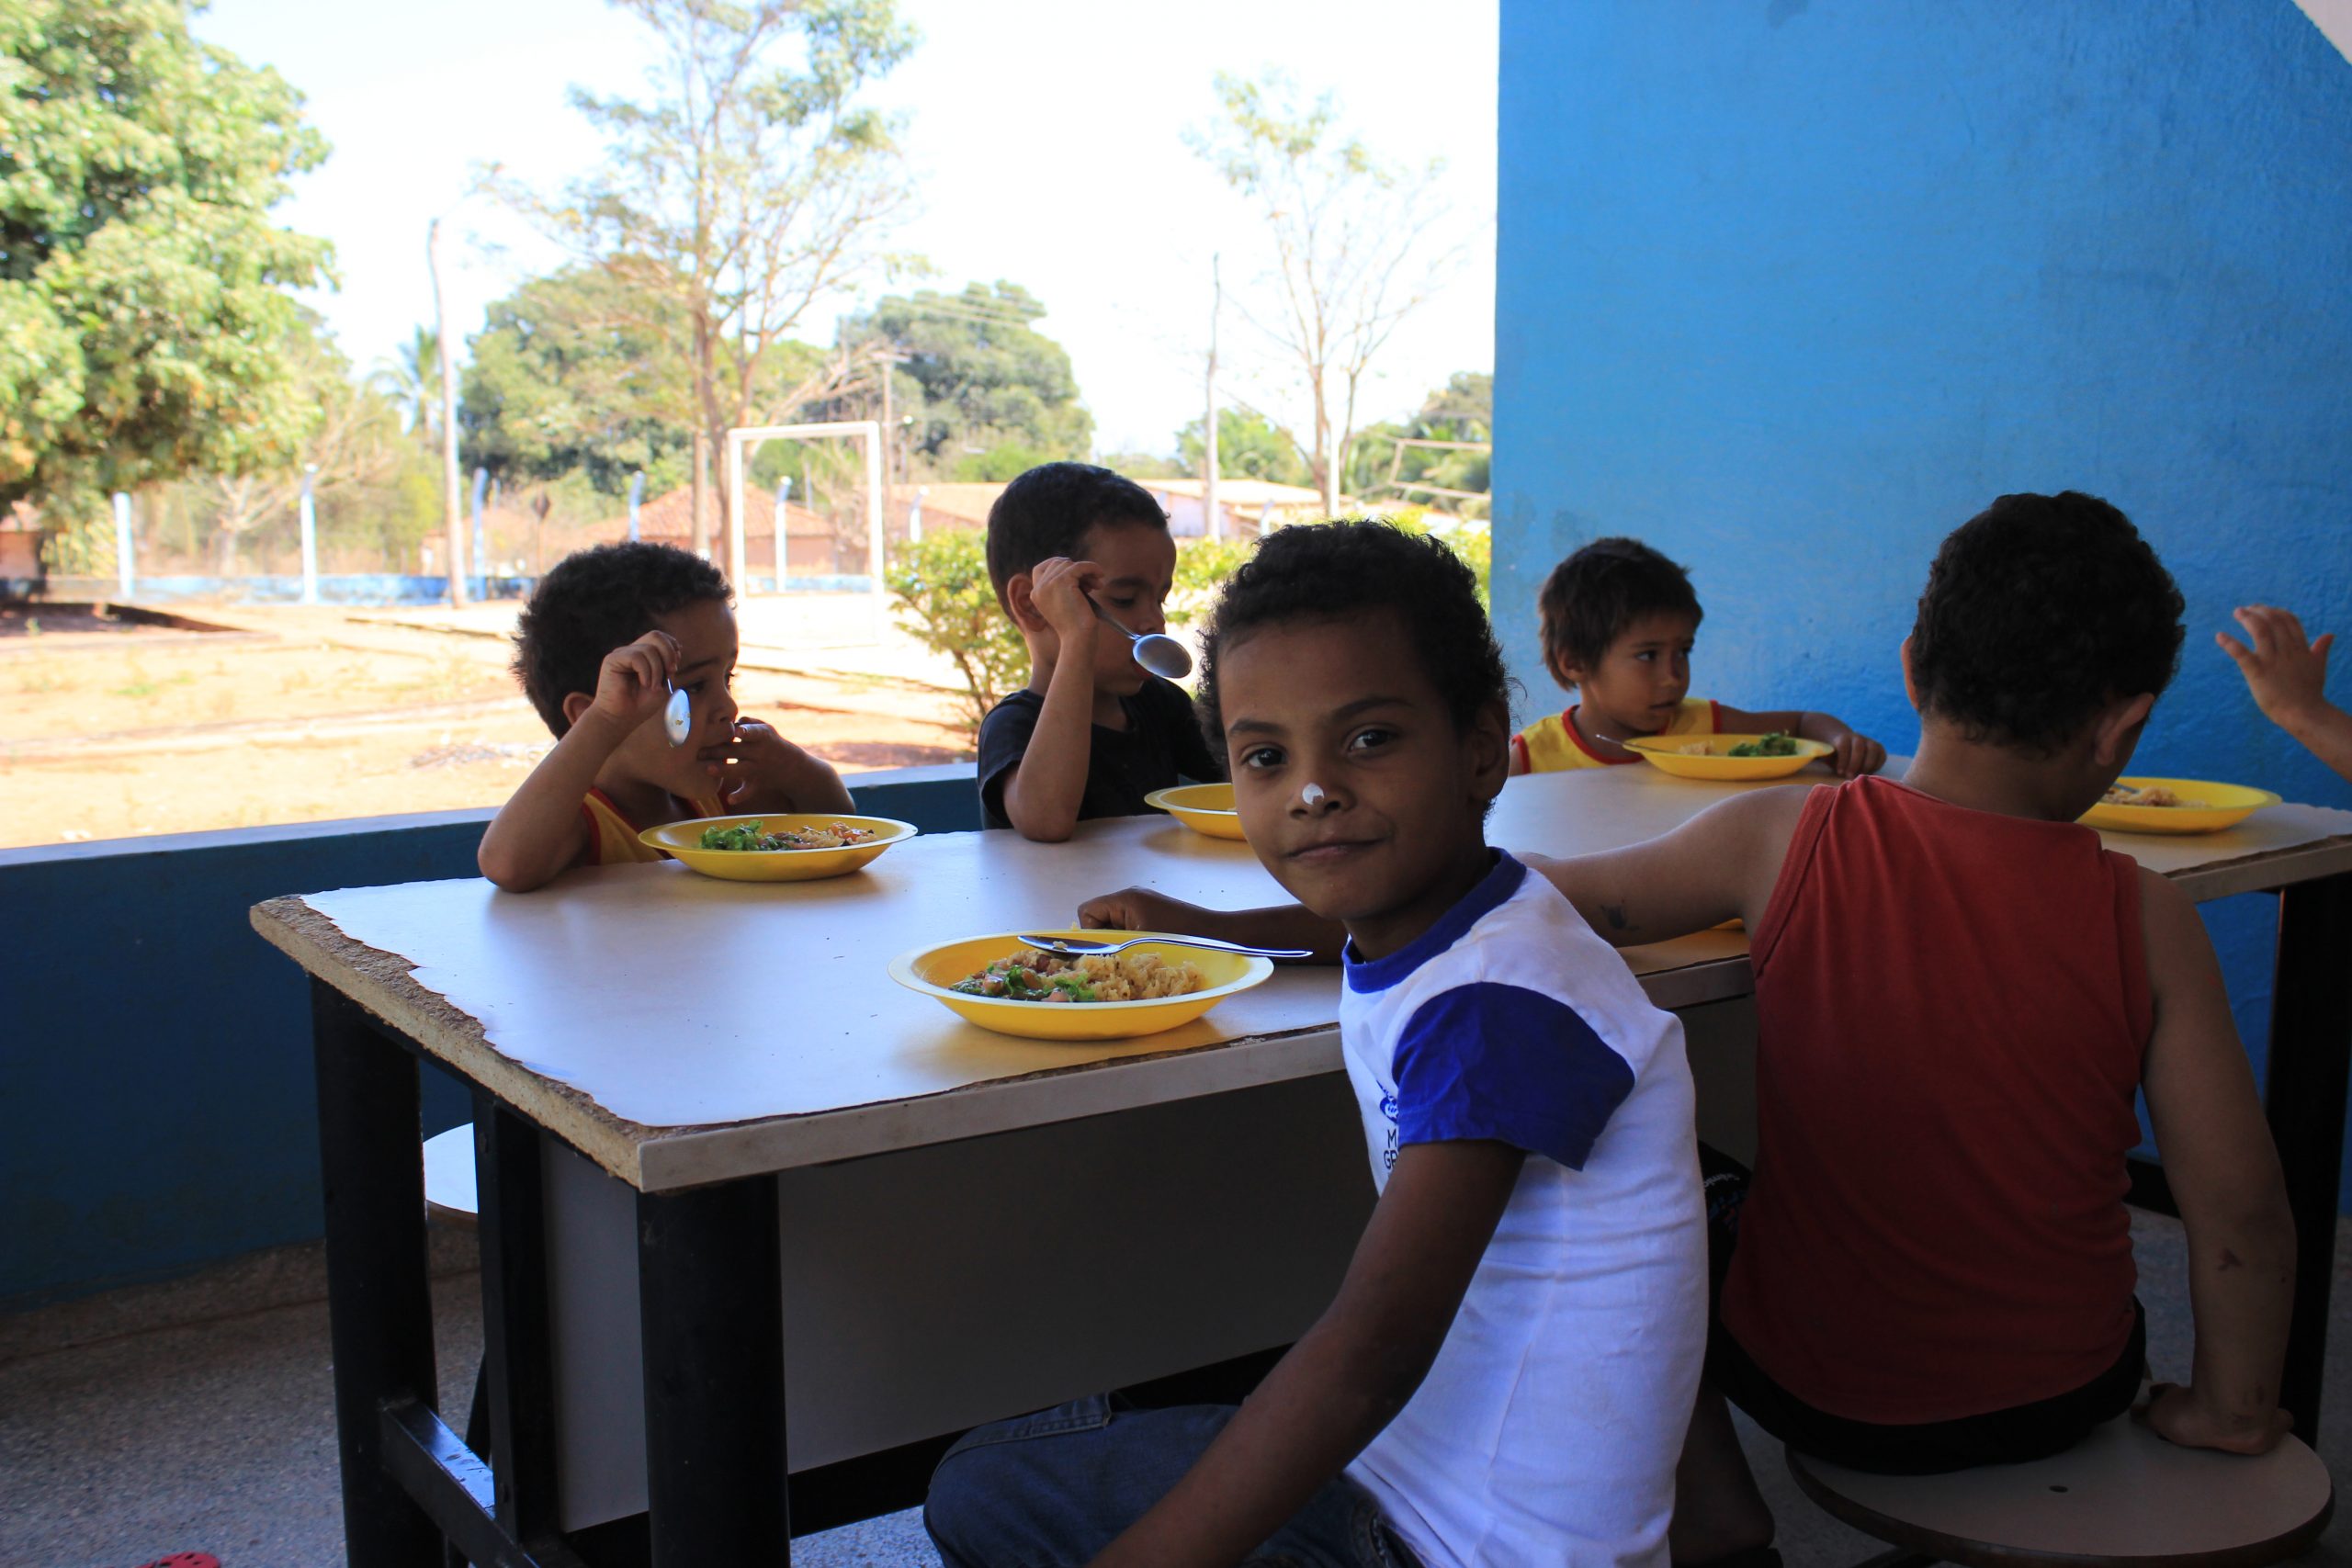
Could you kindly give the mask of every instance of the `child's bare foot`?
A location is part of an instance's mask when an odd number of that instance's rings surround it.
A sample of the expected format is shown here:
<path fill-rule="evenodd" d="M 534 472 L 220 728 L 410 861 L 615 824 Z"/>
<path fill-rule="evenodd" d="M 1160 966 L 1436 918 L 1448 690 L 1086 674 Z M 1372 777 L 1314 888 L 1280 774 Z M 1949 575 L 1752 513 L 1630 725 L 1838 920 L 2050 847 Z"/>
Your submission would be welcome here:
<path fill-rule="evenodd" d="M 1668 1537 L 1671 1562 L 1685 1568 L 1721 1562 L 1770 1562 L 1777 1559 L 1768 1551 L 1774 1536 L 1774 1519 L 1751 1473 L 1722 1393 L 1702 1383 L 1676 1474 L 1677 1495 Z"/>

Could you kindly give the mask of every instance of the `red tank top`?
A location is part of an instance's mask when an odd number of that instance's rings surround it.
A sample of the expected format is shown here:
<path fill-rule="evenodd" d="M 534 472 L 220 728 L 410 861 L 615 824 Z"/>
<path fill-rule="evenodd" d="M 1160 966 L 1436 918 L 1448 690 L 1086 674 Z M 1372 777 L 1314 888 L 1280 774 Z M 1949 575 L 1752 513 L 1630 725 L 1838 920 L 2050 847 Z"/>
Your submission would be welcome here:
<path fill-rule="evenodd" d="M 2132 1328 L 2135 1274 L 2125 1208 L 2125 1154 L 2141 1139 L 2134 1098 L 2152 1021 L 2134 862 L 2105 850 L 2090 829 L 1972 811 L 1875 777 L 1812 790 L 1753 943 L 1758 1011 L 1758 1158 L 1721 1307 L 1724 1325 L 1763 1371 L 1812 1406 L 1850 1419 L 1898 1426 L 1951 1419 L 2049 1398 L 2089 1382 L 2120 1356 Z"/>

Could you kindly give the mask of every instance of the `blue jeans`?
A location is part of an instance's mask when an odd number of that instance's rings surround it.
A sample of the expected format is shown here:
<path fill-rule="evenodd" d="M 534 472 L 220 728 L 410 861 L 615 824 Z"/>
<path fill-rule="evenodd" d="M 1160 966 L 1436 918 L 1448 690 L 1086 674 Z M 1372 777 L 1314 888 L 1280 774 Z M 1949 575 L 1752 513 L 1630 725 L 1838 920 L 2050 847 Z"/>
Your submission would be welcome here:
<path fill-rule="evenodd" d="M 948 1568 L 1081 1568 L 1162 1497 L 1193 1465 L 1235 1412 L 1232 1406 L 1201 1405 L 1146 1410 L 1121 1407 L 1106 1396 L 1095 1396 L 969 1432 L 944 1454 L 933 1476 L 925 1507 L 925 1525 Z M 1388 1527 L 1367 1495 L 1342 1475 L 1321 1487 L 1302 1510 L 1246 1560 L 1249 1568 L 1419 1568 L 1414 1558 Z"/>

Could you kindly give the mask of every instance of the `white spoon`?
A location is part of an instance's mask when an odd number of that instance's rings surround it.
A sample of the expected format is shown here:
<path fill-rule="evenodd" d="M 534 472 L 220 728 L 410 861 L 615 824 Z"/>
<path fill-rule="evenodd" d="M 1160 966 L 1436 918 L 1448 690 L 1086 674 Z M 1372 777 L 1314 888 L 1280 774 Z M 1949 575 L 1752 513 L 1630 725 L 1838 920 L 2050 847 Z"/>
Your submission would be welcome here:
<path fill-rule="evenodd" d="M 1091 956 L 1114 954 L 1144 943 L 1177 945 L 1268 958 L 1305 958 L 1313 956 L 1312 951 L 1250 946 L 1210 938 L 1163 934 L 1144 934 L 1115 942 L 1023 934 L 1018 939 L 1037 950 L 1061 956 Z"/>
<path fill-rule="evenodd" d="M 1100 603 L 1090 598 L 1089 602 L 1102 620 L 1131 639 L 1135 662 L 1148 672 L 1170 681 L 1179 681 L 1190 675 L 1193 670 L 1193 658 L 1182 643 L 1162 634 L 1139 634 L 1132 631 L 1110 614 Z"/>
<path fill-rule="evenodd" d="M 673 748 L 684 745 L 691 733 L 691 705 L 688 693 L 674 688 L 665 675 L 665 687 L 671 692 L 663 715 L 663 725 L 669 742 Z"/>

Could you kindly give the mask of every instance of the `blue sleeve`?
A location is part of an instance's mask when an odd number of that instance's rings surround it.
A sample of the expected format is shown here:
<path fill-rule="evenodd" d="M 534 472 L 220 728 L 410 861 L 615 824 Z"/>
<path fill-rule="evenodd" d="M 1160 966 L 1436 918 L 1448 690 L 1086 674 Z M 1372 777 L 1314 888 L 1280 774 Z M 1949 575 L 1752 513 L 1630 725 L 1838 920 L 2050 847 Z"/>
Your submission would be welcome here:
<path fill-rule="evenodd" d="M 1634 1088 L 1634 1070 L 1570 1007 L 1540 992 L 1497 983 L 1477 983 L 1448 990 L 1423 1004 L 1407 1023 L 1394 1055 L 1400 1145 L 1476 1139 L 1500 1141 L 1580 1170 L 1603 1128 Z"/>

